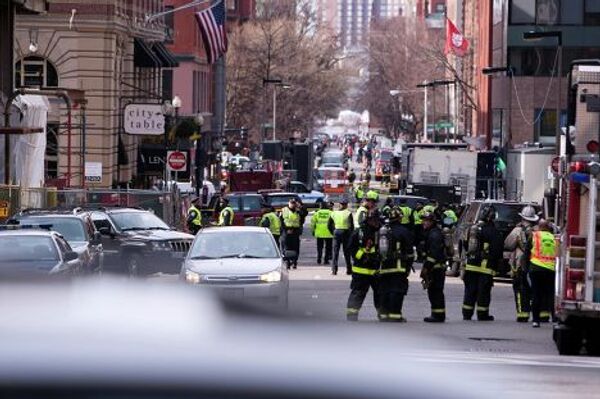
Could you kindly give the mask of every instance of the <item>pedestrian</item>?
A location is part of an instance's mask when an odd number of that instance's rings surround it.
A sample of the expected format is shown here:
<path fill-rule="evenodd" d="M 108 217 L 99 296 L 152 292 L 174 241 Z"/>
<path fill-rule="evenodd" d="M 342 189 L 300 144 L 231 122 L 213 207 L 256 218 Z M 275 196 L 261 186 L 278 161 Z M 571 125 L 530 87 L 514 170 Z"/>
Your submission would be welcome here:
<path fill-rule="evenodd" d="M 534 207 L 528 205 L 524 207 L 519 214 L 521 218 L 521 222 L 515 226 L 504 241 L 504 249 L 511 253 L 509 260 L 511 270 L 512 284 L 514 295 L 515 305 L 517 316 L 516 318 L 517 322 L 525 323 L 529 321 L 531 309 L 531 287 L 529 283 L 527 274 L 529 258 L 528 245 L 531 237 L 539 219 Z"/>
<path fill-rule="evenodd" d="M 356 180 L 356 175 L 353 169 L 351 169 L 349 174 L 348 175 L 348 183 L 351 185 L 353 185 L 355 180 Z"/>
<path fill-rule="evenodd" d="M 285 257 L 288 269 L 292 268 L 296 269 L 299 255 L 301 227 L 301 216 L 299 206 L 293 197 L 289 201 L 287 206 L 282 209 L 281 214 L 281 220 L 283 227 L 283 232 L 284 236 L 283 240 Z"/>
<path fill-rule="evenodd" d="M 194 197 L 191 202 L 191 204 L 187 212 L 186 224 L 191 234 L 195 235 L 201 230 L 202 226 L 202 217 L 200 209 L 196 206 L 200 203 L 200 198 Z"/>
<path fill-rule="evenodd" d="M 226 197 L 221 197 L 220 202 L 220 208 L 221 210 L 219 214 L 218 225 L 222 227 L 225 226 L 232 226 L 234 219 L 234 213 L 233 209 L 229 204 L 229 199 Z"/>
<path fill-rule="evenodd" d="M 423 286 L 427 291 L 431 307 L 431 315 L 424 318 L 424 322 L 437 323 L 444 322 L 446 317 L 444 289 L 445 279 L 445 253 L 443 236 L 441 231 L 436 222 L 435 214 L 426 212 L 422 216 L 423 228 L 425 236 L 425 241 L 423 249 L 425 260 L 422 267 L 421 276 Z"/>
<path fill-rule="evenodd" d="M 316 239 L 317 243 L 317 264 L 321 265 L 322 259 L 324 264 L 328 264 L 332 256 L 332 247 L 333 235 L 329 229 L 332 212 L 327 201 L 323 201 L 320 205 L 320 209 L 313 216 L 311 220 L 311 226 L 313 235 Z M 325 251 L 323 255 L 323 250 Z"/>
<path fill-rule="evenodd" d="M 408 277 L 412 269 L 414 258 L 414 253 L 413 248 L 414 242 L 413 233 L 406 226 L 401 224 L 402 214 L 398 209 L 391 210 L 389 228 L 386 230 L 387 240 L 380 239 L 380 251 L 382 258 L 378 287 L 380 294 L 380 321 L 387 322 L 402 322 L 406 321 L 402 313 L 404 299 L 408 291 L 409 285 Z M 383 241 L 388 241 L 388 246 L 387 251 L 381 244 Z"/>
<path fill-rule="evenodd" d="M 553 311 L 553 304 L 555 288 L 555 264 L 558 251 L 557 243 L 551 227 L 546 221 L 540 221 L 539 225 L 539 229 L 533 232 L 528 248 L 530 253 L 529 262 L 529 270 L 528 274 L 531 282 L 532 296 L 532 325 L 535 329 L 540 327 L 540 322 L 549 322 L 551 317 L 554 318 Z"/>
<path fill-rule="evenodd" d="M 334 240 L 333 255 L 332 270 L 332 274 L 336 275 L 338 271 L 338 263 L 340 248 L 342 248 L 346 266 L 346 274 L 351 276 L 352 270 L 352 264 L 351 260 L 352 254 L 350 250 L 351 238 L 354 227 L 352 212 L 348 208 L 348 201 L 345 197 L 340 200 L 340 209 L 332 212 L 330 223 L 330 231 L 333 230 Z"/>
<path fill-rule="evenodd" d="M 281 227 L 281 221 L 278 215 L 277 215 L 273 206 L 266 204 L 263 205 L 262 217 L 259 223 L 260 227 L 268 228 L 274 238 L 278 248 L 280 247 Z"/>
<path fill-rule="evenodd" d="M 500 233 L 494 225 L 494 220 L 496 216 L 496 210 L 492 205 L 483 211 L 479 222 L 473 225 L 468 232 L 467 262 L 463 278 L 464 284 L 464 297 L 462 309 L 463 320 L 471 320 L 476 309 L 478 321 L 493 321 L 494 317 L 488 313 L 491 300 L 491 292 L 493 285 L 493 278 L 498 267 L 498 262 L 503 260 L 503 247 Z"/>
<path fill-rule="evenodd" d="M 393 198 L 389 197 L 387 197 L 385 202 L 381 209 L 381 214 L 384 219 L 389 219 L 391 215 L 392 210 L 394 206 L 394 202 Z"/>

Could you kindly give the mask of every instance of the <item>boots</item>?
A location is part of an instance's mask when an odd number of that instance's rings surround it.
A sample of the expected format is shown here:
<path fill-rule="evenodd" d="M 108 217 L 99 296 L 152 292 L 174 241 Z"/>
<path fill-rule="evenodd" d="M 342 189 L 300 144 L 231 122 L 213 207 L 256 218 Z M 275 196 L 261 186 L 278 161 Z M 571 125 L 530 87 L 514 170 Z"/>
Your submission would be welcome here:
<path fill-rule="evenodd" d="M 490 315 L 487 313 L 478 313 L 478 317 L 477 315 L 478 321 L 494 321 L 494 316 Z"/>
<path fill-rule="evenodd" d="M 445 316 L 437 316 L 431 315 L 433 316 L 426 317 L 424 318 L 424 322 L 431 323 L 441 323 L 445 322 Z"/>
<path fill-rule="evenodd" d="M 337 275 L 338 271 L 338 267 L 337 266 L 333 266 L 332 269 L 332 275 Z"/>

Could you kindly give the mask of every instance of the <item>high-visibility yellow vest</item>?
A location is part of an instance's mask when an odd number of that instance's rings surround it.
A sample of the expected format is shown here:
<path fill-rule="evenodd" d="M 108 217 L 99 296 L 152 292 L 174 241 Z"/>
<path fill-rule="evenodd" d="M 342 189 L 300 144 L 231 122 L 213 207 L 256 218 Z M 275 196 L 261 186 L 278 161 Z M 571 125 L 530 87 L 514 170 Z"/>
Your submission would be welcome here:
<path fill-rule="evenodd" d="M 422 225 L 422 221 L 423 209 L 419 210 L 421 211 L 416 211 L 416 209 L 413 213 L 414 223 L 416 225 Z"/>
<path fill-rule="evenodd" d="M 407 206 L 400 206 L 399 209 L 401 212 L 402 213 L 402 217 L 400 222 L 403 226 L 404 225 L 410 224 L 410 217 L 412 213 L 413 212 L 411 208 Z"/>
<path fill-rule="evenodd" d="M 557 254 L 557 245 L 555 237 L 552 233 L 544 231 L 534 231 L 532 238 L 532 245 L 530 261 L 534 265 L 553 271 L 555 270 L 555 261 Z"/>
<path fill-rule="evenodd" d="M 262 225 L 264 220 L 268 220 L 269 222 L 269 229 L 273 235 L 280 235 L 281 233 L 281 222 L 278 216 L 273 212 L 269 212 L 263 216 L 261 220 L 260 225 Z"/>
<path fill-rule="evenodd" d="M 356 188 L 355 195 L 358 200 L 362 200 L 364 198 L 364 194 L 365 194 L 363 189 L 360 186 Z"/>
<path fill-rule="evenodd" d="M 218 225 L 221 226 L 231 226 L 233 223 L 234 216 L 234 212 L 232 208 L 228 206 L 221 210 L 221 211 L 219 215 Z M 228 212 L 229 214 L 229 219 L 227 220 L 225 219 Z"/>
<path fill-rule="evenodd" d="M 321 209 L 315 213 L 311 221 L 311 224 L 316 238 L 333 238 L 333 236 L 329 230 L 328 226 L 332 211 L 328 209 Z"/>
<path fill-rule="evenodd" d="M 344 210 L 339 210 L 333 211 L 331 217 L 333 219 L 335 230 L 347 230 L 350 228 L 350 224 L 349 219 L 352 215 L 351 211 L 347 209 L 342 209 Z"/>
<path fill-rule="evenodd" d="M 426 212 L 430 213 L 434 213 L 436 209 L 437 208 L 432 205 L 427 205 L 423 207 L 423 213 Z"/>
<path fill-rule="evenodd" d="M 188 210 L 188 214 L 192 212 L 192 211 L 196 213 L 196 217 L 191 221 L 191 224 L 195 226 L 201 226 L 202 224 L 202 219 L 201 212 L 198 208 L 193 205 L 192 204 Z"/>
<path fill-rule="evenodd" d="M 282 209 L 282 211 L 283 223 L 285 228 L 300 228 L 300 216 L 299 212 L 295 212 L 290 209 L 289 207 L 286 207 Z"/>
<path fill-rule="evenodd" d="M 354 224 L 356 228 L 360 226 L 360 223 L 361 219 L 364 219 L 368 213 L 368 209 L 366 207 L 362 206 L 360 206 L 357 210 L 355 216 Z M 364 214 L 364 218 L 363 216 Z"/>
<path fill-rule="evenodd" d="M 455 224 L 458 220 L 458 218 L 456 214 L 453 210 L 449 209 L 445 211 L 444 210 L 444 215 L 446 218 L 450 218 Z"/>

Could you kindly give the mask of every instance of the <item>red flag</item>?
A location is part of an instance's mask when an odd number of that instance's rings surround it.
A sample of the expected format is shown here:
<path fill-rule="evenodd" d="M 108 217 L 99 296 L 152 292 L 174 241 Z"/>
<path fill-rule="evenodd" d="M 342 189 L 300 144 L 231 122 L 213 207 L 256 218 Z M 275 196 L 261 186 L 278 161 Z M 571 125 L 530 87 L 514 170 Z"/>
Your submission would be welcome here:
<path fill-rule="evenodd" d="M 457 56 L 461 57 L 465 56 L 468 50 L 469 46 L 469 42 L 452 22 L 448 19 L 446 19 L 446 39 L 445 54 L 453 53 Z"/>

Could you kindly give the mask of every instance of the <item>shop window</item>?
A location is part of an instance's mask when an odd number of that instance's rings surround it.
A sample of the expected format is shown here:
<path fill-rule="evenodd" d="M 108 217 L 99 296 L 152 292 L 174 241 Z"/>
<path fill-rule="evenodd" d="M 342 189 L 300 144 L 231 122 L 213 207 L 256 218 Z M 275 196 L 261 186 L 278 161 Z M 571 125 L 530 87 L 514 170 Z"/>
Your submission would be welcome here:
<path fill-rule="evenodd" d="M 556 136 L 556 109 L 536 109 L 535 112 L 536 119 L 535 130 L 535 141 L 548 144 L 554 144 Z M 566 127 L 566 110 L 561 110 L 561 127 Z"/>
<path fill-rule="evenodd" d="M 15 64 L 15 87 L 58 87 L 58 75 L 56 69 L 47 59 L 36 56 L 30 56 L 22 59 Z"/>

